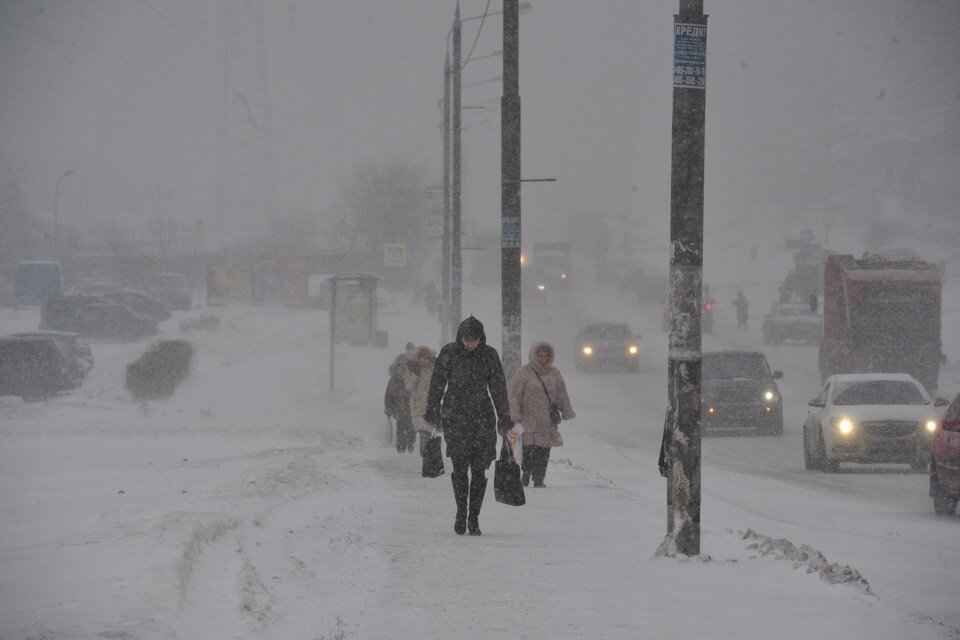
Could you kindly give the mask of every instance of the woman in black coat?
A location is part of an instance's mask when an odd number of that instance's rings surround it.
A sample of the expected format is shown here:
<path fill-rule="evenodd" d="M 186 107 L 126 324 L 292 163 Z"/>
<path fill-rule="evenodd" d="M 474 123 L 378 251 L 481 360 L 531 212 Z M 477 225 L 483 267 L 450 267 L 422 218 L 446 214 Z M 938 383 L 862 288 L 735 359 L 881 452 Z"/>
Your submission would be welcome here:
<path fill-rule="evenodd" d="M 485 471 L 496 457 L 497 431 L 504 435 L 512 428 L 504 373 L 497 350 L 486 344 L 483 324 L 471 315 L 459 325 L 456 340 L 443 347 L 437 359 L 431 381 L 424 418 L 429 424 L 442 428 L 446 444 L 447 456 L 451 458 L 453 469 L 451 476 L 457 508 L 454 531 L 461 535 L 469 528 L 470 535 L 481 535 L 478 521 L 487 482 Z"/>

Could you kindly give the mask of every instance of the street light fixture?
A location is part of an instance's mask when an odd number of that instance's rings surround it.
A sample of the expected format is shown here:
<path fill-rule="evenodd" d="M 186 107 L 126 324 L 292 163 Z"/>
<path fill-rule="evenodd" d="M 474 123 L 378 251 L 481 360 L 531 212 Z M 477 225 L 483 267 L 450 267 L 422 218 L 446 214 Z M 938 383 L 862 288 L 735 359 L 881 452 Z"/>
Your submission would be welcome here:
<path fill-rule="evenodd" d="M 59 242 L 60 233 L 59 214 L 59 190 L 61 181 L 66 177 L 71 176 L 75 174 L 75 169 L 71 168 L 63 172 L 58 178 L 55 185 L 54 208 L 54 235 L 55 249 L 54 253 L 58 260 L 59 258 L 60 251 Z"/>

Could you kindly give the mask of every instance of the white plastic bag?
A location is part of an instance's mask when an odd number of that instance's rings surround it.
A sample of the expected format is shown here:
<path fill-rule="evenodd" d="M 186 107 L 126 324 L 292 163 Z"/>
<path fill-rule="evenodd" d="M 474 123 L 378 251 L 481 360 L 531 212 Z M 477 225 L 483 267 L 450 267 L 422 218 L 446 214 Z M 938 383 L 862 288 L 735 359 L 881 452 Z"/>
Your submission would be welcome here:
<path fill-rule="evenodd" d="M 522 464 L 523 454 L 523 435 L 524 429 L 522 425 L 516 424 L 513 429 L 517 436 L 512 445 L 512 452 L 514 459 L 518 464 Z"/>

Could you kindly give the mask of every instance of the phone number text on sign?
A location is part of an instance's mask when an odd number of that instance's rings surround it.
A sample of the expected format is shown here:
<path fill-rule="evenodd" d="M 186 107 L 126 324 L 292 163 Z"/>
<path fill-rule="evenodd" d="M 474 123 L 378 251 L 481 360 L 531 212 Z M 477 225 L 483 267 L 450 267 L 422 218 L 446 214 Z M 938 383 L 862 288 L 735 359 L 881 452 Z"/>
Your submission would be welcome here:
<path fill-rule="evenodd" d="M 705 89 L 706 77 L 706 49 L 707 29 L 706 25 L 697 24 L 677 23 L 675 27 L 673 79 L 673 86 L 682 88 Z"/>

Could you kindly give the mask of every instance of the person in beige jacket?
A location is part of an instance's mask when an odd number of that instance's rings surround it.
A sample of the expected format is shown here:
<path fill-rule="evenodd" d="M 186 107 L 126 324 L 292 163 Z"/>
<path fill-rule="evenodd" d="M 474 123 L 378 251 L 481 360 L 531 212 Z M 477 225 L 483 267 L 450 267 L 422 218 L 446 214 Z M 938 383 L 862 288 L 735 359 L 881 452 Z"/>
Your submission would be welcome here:
<path fill-rule="evenodd" d="M 512 421 L 523 425 L 523 440 L 522 483 L 527 487 L 532 476 L 535 487 L 543 487 L 551 448 L 564 444 L 557 425 L 551 417 L 551 402 L 559 408 L 563 420 L 572 420 L 576 415 L 571 405 L 563 377 L 558 369 L 553 365 L 555 354 L 553 347 L 548 342 L 535 342 L 530 348 L 529 363 L 522 366 L 511 379 L 508 386 L 508 392 Z"/>
<path fill-rule="evenodd" d="M 433 429 L 425 420 L 423 416 L 426 410 L 428 393 L 436 359 L 436 353 L 428 347 L 422 346 L 416 349 L 413 359 L 414 366 L 405 373 L 405 386 L 410 395 L 410 414 L 414 430 L 419 433 L 421 458 L 425 455 L 426 445 Z"/>

